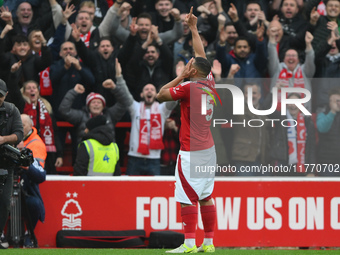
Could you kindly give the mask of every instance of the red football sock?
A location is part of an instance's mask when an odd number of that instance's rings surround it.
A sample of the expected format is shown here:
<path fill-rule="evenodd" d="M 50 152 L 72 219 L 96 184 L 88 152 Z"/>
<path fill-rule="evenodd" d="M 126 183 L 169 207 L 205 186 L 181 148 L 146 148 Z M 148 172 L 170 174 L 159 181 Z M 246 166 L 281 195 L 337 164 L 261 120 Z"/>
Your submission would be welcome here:
<path fill-rule="evenodd" d="M 184 228 L 185 238 L 185 239 L 189 239 L 191 238 L 195 239 L 196 232 L 196 228 L 198 216 L 197 206 L 187 206 L 181 208 L 181 215 Z"/>
<path fill-rule="evenodd" d="M 215 205 L 209 205 L 205 206 L 201 206 L 200 208 L 202 219 L 203 224 L 204 228 L 204 237 L 207 238 L 213 238 L 214 236 L 214 232 L 216 221 L 216 210 Z"/>

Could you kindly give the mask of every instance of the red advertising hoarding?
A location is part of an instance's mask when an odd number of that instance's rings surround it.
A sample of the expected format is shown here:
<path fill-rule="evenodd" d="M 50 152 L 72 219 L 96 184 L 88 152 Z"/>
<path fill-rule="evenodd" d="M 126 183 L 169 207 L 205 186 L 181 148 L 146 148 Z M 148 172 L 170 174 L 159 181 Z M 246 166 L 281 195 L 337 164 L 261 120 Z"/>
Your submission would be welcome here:
<path fill-rule="evenodd" d="M 222 177 L 216 179 L 213 197 L 215 201 L 217 213 L 217 221 L 214 242 L 215 246 L 229 247 L 254 246 L 340 246 L 340 207 L 340 178 L 226 178 Z M 174 177 L 86 177 L 48 176 L 48 180 L 39 186 L 44 200 L 46 211 L 46 219 L 44 224 L 39 222 L 36 228 L 36 233 L 40 247 L 56 247 L 56 233 L 61 229 L 92 230 L 122 230 L 145 229 L 147 236 L 153 231 L 169 230 L 182 232 L 182 226 L 180 216 L 180 209 L 174 198 Z M 203 240 L 203 230 L 197 230 L 197 245 Z M 202 229 L 202 222 L 198 222 L 198 229 Z"/>

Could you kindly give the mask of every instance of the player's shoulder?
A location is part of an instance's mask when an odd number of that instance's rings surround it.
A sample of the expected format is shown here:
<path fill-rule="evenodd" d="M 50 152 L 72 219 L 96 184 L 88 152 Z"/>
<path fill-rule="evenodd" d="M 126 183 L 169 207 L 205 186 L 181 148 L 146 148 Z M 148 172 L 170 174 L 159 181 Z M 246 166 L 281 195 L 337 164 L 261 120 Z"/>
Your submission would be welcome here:
<path fill-rule="evenodd" d="M 175 87 L 173 88 L 173 92 L 176 93 L 176 91 L 182 91 L 186 90 L 190 87 L 190 83 L 192 82 L 189 81 L 185 81 L 187 82 L 183 82 L 179 84 Z"/>
<path fill-rule="evenodd" d="M 189 85 L 190 85 L 191 81 L 185 81 L 187 82 L 183 82 L 178 85 L 178 86 L 182 86 L 183 87 Z"/>

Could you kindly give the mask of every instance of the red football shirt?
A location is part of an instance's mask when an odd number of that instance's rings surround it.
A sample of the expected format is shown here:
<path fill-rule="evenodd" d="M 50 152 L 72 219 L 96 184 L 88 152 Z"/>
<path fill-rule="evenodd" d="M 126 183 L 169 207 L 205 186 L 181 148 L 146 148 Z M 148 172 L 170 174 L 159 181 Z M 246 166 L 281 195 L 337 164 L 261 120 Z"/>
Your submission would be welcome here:
<path fill-rule="evenodd" d="M 214 102 L 208 94 L 201 89 L 209 90 L 210 94 L 212 92 L 209 87 L 215 88 L 215 83 L 211 73 L 207 76 L 207 80 L 191 81 L 182 83 L 177 86 L 170 89 L 170 93 L 174 101 L 180 100 L 181 106 L 181 119 L 180 138 L 181 150 L 186 151 L 196 151 L 211 148 L 214 144 L 213 138 L 210 129 L 211 122 L 213 111 L 213 106 Z M 207 115 L 201 115 L 202 94 L 205 94 L 207 99 Z"/>

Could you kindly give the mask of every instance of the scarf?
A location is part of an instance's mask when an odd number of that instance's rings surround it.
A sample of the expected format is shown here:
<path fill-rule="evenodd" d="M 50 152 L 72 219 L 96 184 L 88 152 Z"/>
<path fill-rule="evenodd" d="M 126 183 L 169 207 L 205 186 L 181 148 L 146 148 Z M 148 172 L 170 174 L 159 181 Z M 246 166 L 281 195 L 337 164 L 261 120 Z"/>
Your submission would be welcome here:
<path fill-rule="evenodd" d="M 297 117 L 297 125 L 295 129 L 294 125 L 294 121 L 289 121 L 289 126 L 287 130 L 288 141 L 289 153 L 289 159 L 288 163 L 291 164 L 297 164 L 297 172 L 305 172 L 305 166 L 304 168 L 305 158 L 306 136 L 307 136 L 305 123 L 303 115 L 299 112 L 298 116 Z M 287 110 L 287 118 L 289 119 L 293 119 L 289 112 Z"/>
<path fill-rule="evenodd" d="M 300 66 L 299 66 L 296 71 L 295 74 L 285 68 L 282 69 L 278 77 L 277 82 L 277 83 L 281 83 L 283 86 L 284 87 L 289 87 L 289 81 L 293 76 L 294 75 L 294 82 L 293 87 L 298 88 L 304 88 L 304 78 L 302 74 L 302 70 Z M 279 88 L 278 92 L 277 97 L 278 95 L 278 101 L 277 110 L 280 111 L 281 109 L 281 91 Z M 303 95 L 300 96 L 303 97 Z"/>
<path fill-rule="evenodd" d="M 139 140 L 139 144 L 137 152 L 145 155 L 149 155 L 149 149 L 158 150 L 164 149 L 162 134 L 162 126 L 161 115 L 159 112 L 159 102 L 154 102 L 151 107 L 150 118 L 150 125 L 151 129 L 150 134 L 150 142 L 148 142 L 148 136 L 149 132 L 148 127 L 148 122 L 146 116 L 145 107 L 145 103 L 141 101 L 140 106 L 140 121 Z"/>
<path fill-rule="evenodd" d="M 53 91 L 52 86 L 49 75 L 50 69 L 50 67 L 47 67 L 46 69 L 39 73 L 40 79 L 40 83 L 39 81 L 40 87 L 40 95 L 45 96 L 51 96 Z"/>
<path fill-rule="evenodd" d="M 91 31 L 88 32 L 88 33 L 84 35 L 82 34 L 80 34 L 80 37 L 82 41 L 83 41 L 87 48 L 89 48 L 90 43 Z"/>
<path fill-rule="evenodd" d="M 52 95 L 53 89 L 52 90 L 52 85 L 50 79 L 50 67 L 48 67 L 39 73 L 40 81 L 39 83 L 40 87 L 40 95 L 43 96 L 48 96 Z M 41 56 L 41 50 L 39 53 L 39 56 Z"/>
<path fill-rule="evenodd" d="M 37 107 L 32 104 L 26 103 L 24 109 L 24 113 L 25 113 L 30 116 L 30 117 L 33 121 L 34 125 L 37 129 L 39 135 L 42 139 L 46 146 L 47 153 L 48 152 L 56 152 L 56 148 L 54 142 L 55 141 L 54 137 L 54 133 L 52 121 L 51 117 L 44 104 L 42 100 L 39 97 Z M 37 124 L 37 117 L 39 122 Z"/>

